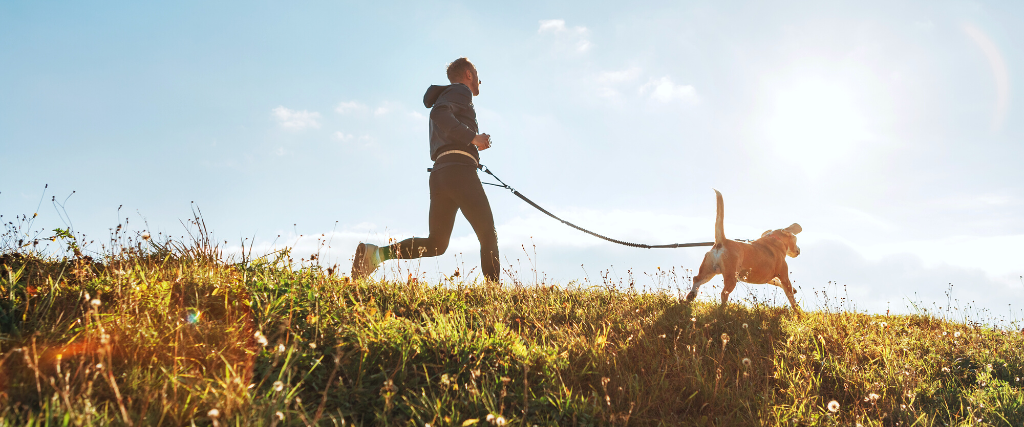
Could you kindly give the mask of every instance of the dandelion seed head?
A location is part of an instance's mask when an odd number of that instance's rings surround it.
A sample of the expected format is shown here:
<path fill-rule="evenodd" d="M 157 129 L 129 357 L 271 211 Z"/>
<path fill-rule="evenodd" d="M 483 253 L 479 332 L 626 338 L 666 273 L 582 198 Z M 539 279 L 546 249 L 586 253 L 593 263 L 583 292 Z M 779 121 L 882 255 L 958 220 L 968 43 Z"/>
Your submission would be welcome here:
<path fill-rule="evenodd" d="M 829 412 L 835 413 L 839 411 L 840 405 L 836 400 L 833 400 L 828 403 L 827 407 Z"/>
<path fill-rule="evenodd" d="M 211 418 L 219 418 L 220 414 L 219 410 L 215 408 L 208 410 L 207 416 Z"/>
<path fill-rule="evenodd" d="M 93 308 L 97 308 L 101 305 L 101 301 L 98 299 L 92 299 L 90 303 Z"/>
<path fill-rule="evenodd" d="M 284 419 L 284 415 L 282 411 L 277 411 L 276 410 L 275 415 L 279 420 L 283 420 Z"/>
<path fill-rule="evenodd" d="M 954 333 L 954 337 L 960 337 L 961 333 L 962 332 L 957 331 L 955 332 Z"/>
<path fill-rule="evenodd" d="M 146 232 L 145 232 L 141 234 L 142 239 L 147 241 L 150 240 L 151 236 L 150 233 Z"/>
<path fill-rule="evenodd" d="M 498 426 L 505 426 L 506 424 L 506 420 L 503 416 L 499 416 L 494 420 L 494 424 Z"/>
<path fill-rule="evenodd" d="M 751 367 L 752 363 L 751 359 L 745 357 L 745 358 L 742 359 L 742 364 L 746 367 L 748 368 Z"/>
<path fill-rule="evenodd" d="M 492 422 L 495 420 L 495 416 L 492 414 L 488 414 L 486 417 L 486 421 L 488 422 Z"/>
<path fill-rule="evenodd" d="M 273 384 L 273 386 L 274 390 L 278 392 L 282 391 L 284 387 L 284 383 L 281 381 L 275 381 Z"/>
<path fill-rule="evenodd" d="M 873 403 L 877 401 L 880 397 L 878 394 L 874 393 L 870 393 L 867 398 L 866 400 L 867 400 Z"/>
<path fill-rule="evenodd" d="M 278 353 L 282 353 L 285 352 L 285 347 L 283 344 L 279 343 L 277 347 L 277 351 Z"/>
<path fill-rule="evenodd" d="M 316 349 L 317 347 L 316 343 L 312 342 L 311 342 L 308 344 L 311 349 Z"/>
<path fill-rule="evenodd" d="M 721 340 L 724 342 L 722 343 L 727 343 L 730 339 L 729 335 L 726 333 L 722 333 L 721 336 Z"/>
<path fill-rule="evenodd" d="M 748 325 L 747 323 L 743 323 L 742 326 L 743 329 L 748 329 Z"/>

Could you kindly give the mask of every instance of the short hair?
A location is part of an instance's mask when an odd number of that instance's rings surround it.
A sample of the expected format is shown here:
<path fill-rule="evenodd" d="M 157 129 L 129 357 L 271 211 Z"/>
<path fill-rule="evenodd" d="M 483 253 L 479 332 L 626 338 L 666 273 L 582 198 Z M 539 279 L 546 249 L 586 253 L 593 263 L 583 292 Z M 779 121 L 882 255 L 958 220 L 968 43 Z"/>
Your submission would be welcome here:
<path fill-rule="evenodd" d="M 454 82 L 455 80 L 459 79 L 464 75 L 465 71 L 475 70 L 474 66 L 466 57 L 461 57 L 448 64 L 447 69 L 447 76 L 450 82 Z"/>

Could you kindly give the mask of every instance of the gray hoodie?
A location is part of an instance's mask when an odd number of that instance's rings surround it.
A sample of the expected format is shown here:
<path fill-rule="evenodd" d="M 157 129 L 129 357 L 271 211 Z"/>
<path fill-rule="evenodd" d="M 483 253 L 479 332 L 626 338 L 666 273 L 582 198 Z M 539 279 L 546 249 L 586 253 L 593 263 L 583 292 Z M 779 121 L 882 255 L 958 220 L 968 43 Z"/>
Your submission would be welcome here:
<path fill-rule="evenodd" d="M 468 87 L 460 82 L 446 86 L 432 85 L 427 89 L 423 99 L 425 107 L 431 108 L 429 124 L 430 138 L 430 159 L 436 161 L 439 154 L 448 150 L 461 150 L 469 153 L 479 161 L 479 153 L 476 147 L 471 142 L 479 131 L 472 99 L 472 93 Z"/>

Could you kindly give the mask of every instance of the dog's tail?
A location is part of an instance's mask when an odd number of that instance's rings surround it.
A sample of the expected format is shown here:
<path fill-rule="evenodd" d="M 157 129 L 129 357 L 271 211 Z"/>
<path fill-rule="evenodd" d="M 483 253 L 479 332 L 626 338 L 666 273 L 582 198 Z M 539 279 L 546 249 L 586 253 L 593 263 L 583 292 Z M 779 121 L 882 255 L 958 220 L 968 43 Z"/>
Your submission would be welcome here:
<path fill-rule="evenodd" d="M 716 246 L 721 245 L 726 239 L 724 232 L 724 204 L 722 195 L 718 190 L 714 190 L 716 194 L 717 205 L 715 231 L 715 242 Z"/>

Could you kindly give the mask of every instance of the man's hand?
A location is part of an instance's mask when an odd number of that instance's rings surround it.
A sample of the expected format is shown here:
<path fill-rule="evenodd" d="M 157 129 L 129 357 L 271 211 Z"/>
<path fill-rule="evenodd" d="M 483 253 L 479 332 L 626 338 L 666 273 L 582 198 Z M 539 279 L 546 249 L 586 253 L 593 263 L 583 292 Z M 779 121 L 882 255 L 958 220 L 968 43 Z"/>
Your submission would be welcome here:
<path fill-rule="evenodd" d="M 490 137 L 488 134 L 479 134 L 474 137 L 471 142 L 474 145 L 481 151 L 485 150 L 491 146 Z"/>

